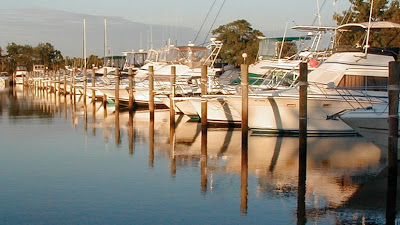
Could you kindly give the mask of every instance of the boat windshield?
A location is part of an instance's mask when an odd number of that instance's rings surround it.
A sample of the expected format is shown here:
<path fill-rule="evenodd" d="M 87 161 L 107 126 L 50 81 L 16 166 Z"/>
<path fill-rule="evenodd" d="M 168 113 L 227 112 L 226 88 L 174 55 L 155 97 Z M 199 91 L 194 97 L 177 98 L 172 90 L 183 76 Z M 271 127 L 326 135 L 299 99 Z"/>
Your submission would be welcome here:
<path fill-rule="evenodd" d="M 158 60 L 158 55 L 159 55 L 158 51 L 154 50 L 155 49 L 150 49 L 148 52 L 146 62 L 157 62 Z"/>
<path fill-rule="evenodd" d="M 167 46 L 169 47 L 163 48 L 161 50 L 159 56 L 159 62 L 178 62 L 179 53 L 179 49 L 177 47 L 171 46 Z"/>
<path fill-rule="evenodd" d="M 147 53 L 145 52 L 129 52 L 125 54 L 127 55 L 126 56 L 125 67 L 139 67 L 145 64 L 146 56 L 147 58 Z"/>

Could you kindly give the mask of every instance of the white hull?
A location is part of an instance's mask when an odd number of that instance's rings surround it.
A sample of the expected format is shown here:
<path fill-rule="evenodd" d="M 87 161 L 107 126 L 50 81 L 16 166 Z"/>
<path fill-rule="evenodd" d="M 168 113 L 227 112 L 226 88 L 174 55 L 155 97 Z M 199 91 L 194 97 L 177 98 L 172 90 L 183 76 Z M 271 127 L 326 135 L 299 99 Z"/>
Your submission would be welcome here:
<path fill-rule="evenodd" d="M 177 109 L 179 109 L 180 112 L 190 117 L 199 116 L 199 115 L 196 110 L 196 109 L 190 101 L 190 97 L 177 97 L 175 98 L 174 99 L 174 103 Z"/>
<path fill-rule="evenodd" d="M 342 120 L 347 124 L 352 127 L 357 131 L 364 137 L 377 146 L 383 150 L 387 150 L 388 146 L 388 117 L 387 104 L 383 104 L 372 107 L 369 107 L 365 109 L 360 109 L 352 111 L 347 112 L 340 116 L 341 120 Z M 400 149 L 400 146 L 397 147 Z"/>
<path fill-rule="evenodd" d="M 235 108 L 228 104 L 224 99 L 220 98 L 214 98 L 210 97 L 208 98 L 207 99 L 207 121 L 211 123 L 241 123 L 241 117 L 240 113 L 235 110 Z M 194 97 L 189 99 L 189 100 L 192 104 L 196 110 L 199 116 L 201 117 L 201 98 L 199 97 Z"/>
<path fill-rule="evenodd" d="M 270 97 L 250 96 L 249 99 L 248 123 L 250 129 L 259 129 L 274 132 L 298 132 L 299 128 L 299 101 L 298 97 Z M 327 116 L 335 114 L 345 109 L 351 109 L 351 105 L 343 99 L 312 98 L 308 98 L 307 102 L 308 106 L 307 110 L 308 115 L 307 124 L 307 129 L 309 133 L 354 133 L 354 129 L 343 122 L 338 120 L 327 119 Z M 241 112 L 241 97 L 231 96 L 226 98 L 227 102 L 235 108 L 239 112 Z M 361 106 L 365 107 L 371 104 L 368 102 L 363 102 Z M 352 105 L 356 105 L 360 102 L 353 102 Z"/>

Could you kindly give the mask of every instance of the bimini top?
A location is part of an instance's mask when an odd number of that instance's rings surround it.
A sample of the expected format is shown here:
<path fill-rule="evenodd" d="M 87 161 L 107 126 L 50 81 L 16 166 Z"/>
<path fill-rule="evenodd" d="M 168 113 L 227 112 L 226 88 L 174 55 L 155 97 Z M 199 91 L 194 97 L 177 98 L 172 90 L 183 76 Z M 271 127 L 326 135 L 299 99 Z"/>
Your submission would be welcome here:
<path fill-rule="evenodd" d="M 369 22 L 365 22 L 361 23 L 350 23 L 339 26 L 336 28 L 340 31 L 346 31 L 363 30 L 368 29 L 369 25 Z M 400 29 L 400 24 L 392 22 L 384 21 L 374 21 L 376 22 L 371 22 L 371 29 L 384 29 L 395 28 Z"/>
<path fill-rule="evenodd" d="M 302 31 L 322 31 L 335 30 L 336 28 L 337 27 L 323 26 L 295 26 L 291 28 L 297 30 Z"/>

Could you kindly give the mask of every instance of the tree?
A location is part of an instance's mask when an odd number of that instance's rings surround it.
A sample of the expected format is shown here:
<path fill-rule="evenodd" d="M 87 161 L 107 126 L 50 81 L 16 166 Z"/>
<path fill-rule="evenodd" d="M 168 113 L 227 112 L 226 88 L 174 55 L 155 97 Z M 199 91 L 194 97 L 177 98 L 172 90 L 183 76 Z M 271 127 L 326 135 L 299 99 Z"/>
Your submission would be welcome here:
<path fill-rule="evenodd" d="M 8 69 L 8 71 L 12 73 L 12 72 L 16 71 L 17 66 L 23 66 L 27 68 L 28 70 L 32 70 L 33 64 L 32 57 L 33 53 L 33 49 L 32 46 L 28 45 L 20 45 L 13 43 L 7 45 L 8 61 L 7 65 Z"/>
<path fill-rule="evenodd" d="M 354 23 L 367 22 L 369 21 L 371 2 L 370 0 L 348 0 L 353 4 L 351 9 L 342 12 L 342 14 L 334 14 L 334 18 L 338 24 Z M 400 23 L 400 7 L 399 0 L 394 0 L 390 1 L 386 0 L 374 0 L 373 8 L 372 13 L 372 21 L 388 21 L 398 23 Z M 399 30 L 391 29 L 383 29 L 381 30 L 372 32 L 370 46 L 373 47 L 378 47 L 382 48 L 387 47 L 400 47 L 400 39 Z M 343 34 L 343 38 L 341 38 L 341 44 L 348 45 L 353 45 L 358 42 L 362 39 L 365 33 L 360 31 L 361 32 L 347 32 Z"/>
<path fill-rule="evenodd" d="M 33 61 L 37 64 L 41 64 L 51 69 L 57 69 L 61 68 L 64 64 L 63 56 L 62 56 L 60 51 L 55 49 L 50 43 L 41 43 L 35 47 L 34 50 L 34 54 Z"/>
<path fill-rule="evenodd" d="M 220 53 L 220 58 L 221 60 L 230 64 L 240 64 L 244 62 L 242 56 L 243 53 L 247 53 L 246 63 L 249 64 L 254 63 L 257 55 L 258 49 L 258 41 L 257 36 L 263 36 L 262 32 L 258 30 L 254 30 L 251 26 L 247 21 L 242 19 L 243 20 L 238 20 L 225 25 L 221 25 L 216 29 L 212 31 L 212 35 L 217 35 L 217 39 L 223 42 L 223 46 Z"/>

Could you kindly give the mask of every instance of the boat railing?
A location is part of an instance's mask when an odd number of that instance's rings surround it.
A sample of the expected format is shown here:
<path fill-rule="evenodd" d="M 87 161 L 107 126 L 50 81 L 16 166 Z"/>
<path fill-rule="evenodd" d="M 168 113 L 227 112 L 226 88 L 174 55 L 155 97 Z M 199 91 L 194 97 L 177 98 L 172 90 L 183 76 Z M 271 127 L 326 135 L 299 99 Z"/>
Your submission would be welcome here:
<path fill-rule="evenodd" d="M 328 85 L 317 83 L 311 82 L 312 87 L 315 87 L 319 90 L 315 92 L 311 92 L 311 96 L 315 93 L 322 94 L 327 98 L 337 98 L 339 97 L 343 99 L 354 109 L 364 107 L 367 102 L 370 105 L 374 104 L 378 102 L 382 102 L 387 101 L 387 86 L 361 86 L 341 87 L 337 87 L 329 85 L 326 87 Z"/>

